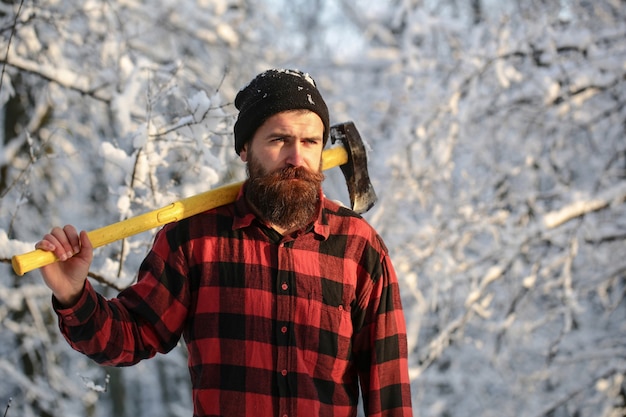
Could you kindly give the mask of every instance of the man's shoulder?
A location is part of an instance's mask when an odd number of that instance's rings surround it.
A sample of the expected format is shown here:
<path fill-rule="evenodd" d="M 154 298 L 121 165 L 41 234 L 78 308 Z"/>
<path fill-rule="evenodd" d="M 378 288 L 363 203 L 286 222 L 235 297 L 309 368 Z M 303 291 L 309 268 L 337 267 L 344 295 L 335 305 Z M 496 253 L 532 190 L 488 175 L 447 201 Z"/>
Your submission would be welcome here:
<path fill-rule="evenodd" d="M 326 197 L 324 199 L 324 208 L 325 212 L 339 217 L 346 218 L 362 219 L 362 216 L 355 212 L 338 200 L 332 200 Z"/>
<path fill-rule="evenodd" d="M 235 213 L 234 203 L 230 203 L 225 205 L 214 208 L 168 224 L 163 227 L 163 230 L 167 231 L 186 230 L 197 230 L 201 228 L 206 228 L 207 225 L 212 225 L 228 223 L 232 224 Z"/>
<path fill-rule="evenodd" d="M 325 198 L 324 207 L 324 215 L 331 229 L 331 233 L 338 233 L 344 235 L 355 237 L 359 236 L 384 252 L 387 252 L 388 250 L 383 240 L 379 234 L 375 229 L 364 217 L 338 201 L 332 200 Z"/>
<path fill-rule="evenodd" d="M 353 233 L 362 234 L 360 233 L 373 234 L 377 233 L 365 218 L 340 202 L 333 200 L 326 199 L 324 204 L 323 215 L 331 228 L 349 229 Z"/>

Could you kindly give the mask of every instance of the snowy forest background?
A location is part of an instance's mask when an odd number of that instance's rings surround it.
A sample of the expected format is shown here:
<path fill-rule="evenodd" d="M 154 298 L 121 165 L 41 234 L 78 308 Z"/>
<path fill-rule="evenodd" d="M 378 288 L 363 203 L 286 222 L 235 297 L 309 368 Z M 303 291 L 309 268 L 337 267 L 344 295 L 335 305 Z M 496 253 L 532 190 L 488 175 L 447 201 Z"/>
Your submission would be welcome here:
<path fill-rule="evenodd" d="M 535 417 L 619 417 L 626 413 L 626 0 L 150 0 L 3 0 L 0 4 L 0 412 L 8 417 L 51 416 L 183 416 L 192 414 L 185 347 L 126 369 L 101 368 L 69 348 L 59 334 L 48 291 L 36 270 L 19 278 L 11 269 L 10 256 L 27 251 L 54 225 L 73 224 L 88 231 L 245 177 L 244 166 L 234 154 L 231 132 L 235 113 L 232 102 L 237 90 L 257 73 L 271 67 L 296 67 L 314 76 L 331 110 L 331 123 L 353 120 L 370 146 L 369 165 L 380 202 L 365 216 L 386 240 L 399 275 L 409 334 L 410 368 L 416 417 L 512 416 Z M 97 288 L 109 297 L 133 282 L 137 266 L 151 243 L 153 231 L 98 249 L 90 276 Z M 348 203 L 341 174 L 328 171 L 326 194 Z"/>

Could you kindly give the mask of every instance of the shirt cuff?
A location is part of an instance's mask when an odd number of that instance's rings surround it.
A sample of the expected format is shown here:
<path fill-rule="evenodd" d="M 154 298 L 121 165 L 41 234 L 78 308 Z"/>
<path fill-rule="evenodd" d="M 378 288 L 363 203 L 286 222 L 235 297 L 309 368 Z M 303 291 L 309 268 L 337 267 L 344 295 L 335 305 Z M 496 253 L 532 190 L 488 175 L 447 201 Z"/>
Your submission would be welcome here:
<path fill-rule="evenodd" d="M 97 296 L 93 288 L 88 280 L 86 280 L 81 295 L 75 304 L 69 307 L 62 306 L 53 294 L 52 299 L 52 304 L 53 308 L 62 323 L 68 326 L 78 326 L 86 323 L 95 310 L 97 303 Z"/>

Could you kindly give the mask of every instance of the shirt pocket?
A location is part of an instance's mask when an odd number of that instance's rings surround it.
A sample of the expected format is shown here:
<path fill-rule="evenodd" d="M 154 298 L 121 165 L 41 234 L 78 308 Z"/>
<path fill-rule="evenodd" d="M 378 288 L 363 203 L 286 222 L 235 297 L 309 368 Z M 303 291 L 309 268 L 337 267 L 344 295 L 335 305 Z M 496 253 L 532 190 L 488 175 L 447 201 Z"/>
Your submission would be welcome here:
<path fill-rule="evenodd" d="M 351 341 L 353 327 L 351 318 L 350 305 L 344 300 L 328 304 L 319 293 L 311 293 L 308 300 L 307 313 L 307 321 L 303 334 L 305 338 L 303 356 L 309 374 L 317 378 L 340 381 L 350 361 L 352 345 Z"/>

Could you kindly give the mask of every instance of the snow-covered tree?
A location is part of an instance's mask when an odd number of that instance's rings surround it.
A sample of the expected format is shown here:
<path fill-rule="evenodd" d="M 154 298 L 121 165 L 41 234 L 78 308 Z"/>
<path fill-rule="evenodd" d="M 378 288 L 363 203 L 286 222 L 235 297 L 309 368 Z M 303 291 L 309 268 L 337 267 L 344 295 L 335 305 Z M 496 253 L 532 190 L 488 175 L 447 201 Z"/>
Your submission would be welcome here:
<path fill-rule="evenodd" d="M 421 415 L 542 416 L 612 416 L 624 413 L 624 308 L 626 192 L 626 77 L 625 11 L 622 2 L 571 2 L 555 7 L 522 7 L 523 1 L 507 12 L 462 19 L 446 12 L 434 16 L 424 5 L 405 2 L 391 14 L 359 15 L 364 29 L 376 34 L 378 66 L 370 59 L 358 84 L 386 86 L 369 89 L 369 102 L 378 104 L 380 118 L 359 117 L 373 122 L 381 138 L 373 153 L 387 175 L 380 176 L 383 203 L 372 216 L 391 248 L 404 280 L 407 315 L 412 339 L 416 408 Z"/>

